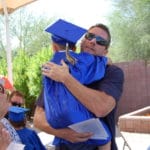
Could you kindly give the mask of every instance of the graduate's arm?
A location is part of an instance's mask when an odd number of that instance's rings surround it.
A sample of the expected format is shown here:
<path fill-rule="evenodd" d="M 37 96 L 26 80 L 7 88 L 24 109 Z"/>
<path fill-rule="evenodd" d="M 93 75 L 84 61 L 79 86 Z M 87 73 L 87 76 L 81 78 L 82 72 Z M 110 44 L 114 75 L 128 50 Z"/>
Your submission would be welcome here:
<path fill-rule="evenodd" d="M 60 138 L 64 139 L 73 143 L 77 142 L 81 142 L 86 141 L 92 136 L 92 133 L 78 133 L 68 128 L 60 129 L 55 129 L 50 126 L 47 121 L 45 117 L 45 113 L 43 108 L 38 106 L 36 106 L 34 117 L 33 124 L 34 122 L 34 126 L 42 131 L 47 132 L 45 133 L 51 134 Z"/>

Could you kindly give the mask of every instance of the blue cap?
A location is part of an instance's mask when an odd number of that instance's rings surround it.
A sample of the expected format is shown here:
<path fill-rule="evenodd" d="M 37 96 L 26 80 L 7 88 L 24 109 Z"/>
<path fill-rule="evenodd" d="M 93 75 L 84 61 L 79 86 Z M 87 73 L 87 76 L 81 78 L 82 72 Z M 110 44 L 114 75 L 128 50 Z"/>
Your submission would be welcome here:
<path fill-rule="evenodd" d="M 77 41 L 81 38 L 81 36 L 87 32 L 87 30 L 83 28 L 66 21 L 61 19 L 60 19 L 54 23 L 46 28 L 45 31 L 48 32 L 52 34 L 52 39 L 54 42 L 65 46 L 68 42 L 69 45 L 75 45 Z"/>
<path fill-rule="evenodd" d="M 8 116 L 9 120 L 15 122 L 20 122 L 24 120 L 26 116 L 25 113 L 30 110 L 25 108 L 15 106 L 11 106 L 9 109 Z"/>

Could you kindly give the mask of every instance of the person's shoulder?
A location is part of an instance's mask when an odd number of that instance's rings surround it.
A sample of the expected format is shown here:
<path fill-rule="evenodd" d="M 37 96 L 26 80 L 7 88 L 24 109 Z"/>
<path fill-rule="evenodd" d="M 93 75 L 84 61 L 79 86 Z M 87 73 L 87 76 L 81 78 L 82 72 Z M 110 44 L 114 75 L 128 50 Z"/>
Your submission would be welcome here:
<path fill-rule="evenodd" d="M 123 73 L 122 67 L 121 69 L 119 66 L 113 64 L 111 65 L 107 65 L 107 70 L 114 71 L 122 72 Z"/>
<path fill-rule="evenodd" d="M 21 134 L 26 134 L 24 135 L 29 136 L 33 135 L 35 131 L 34 130 L 27 127 L 25 127 L 16 131 Z"/>
<path fill-rule="evenodd" d="M 34 130 L 28 127 L 24 127 L 24 130 L 32 133 L 33 131 L 34 133 Z"/>
<path fill-rule="evenodd" d="M 107 73 L 110 74 L 112 75 L 110 76 L 114 76 L 124 79 L 124 73 L 122 69 L 123 68 L 121 68 L 118 66 L 113 64 L 111 65 L 107 65 L 106 70 Z"/>
<path fill-rule="evenodd" d="M 29 132 L 31 134 L 37 134 L 35 130 L 31 128 L 25 127 L 25 130 Z"/>
<path fill-rule="evenodd" d="M 83 60 L 82 61 L 87 63 L 85 64 L 89 63 L 98 62 L 104 61 L 105 63 L 107 61 L 107 57 L 103 56 L 99 56 L 95 55 L 85 52 L 79 52 L 81 53 L 76 53 L 78 59 L 79 57 L 79 60 Z"/>

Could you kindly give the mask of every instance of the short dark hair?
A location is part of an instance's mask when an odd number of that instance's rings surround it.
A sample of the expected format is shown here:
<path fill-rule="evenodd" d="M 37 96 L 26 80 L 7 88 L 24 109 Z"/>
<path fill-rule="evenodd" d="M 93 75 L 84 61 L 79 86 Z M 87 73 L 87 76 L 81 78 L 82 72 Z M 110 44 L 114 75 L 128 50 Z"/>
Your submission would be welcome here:
<path fill-rule="evenodd" d="M 23 98 L 24 100 L 24 96 L 20 91 L 16 90 L 14 92 L 13 90 L 9 97 L 9 101 L 11 101 L 11 98 L 14 96 L 18 96 Z"/>
<path fill-rule="evenodd" d="M 106 25 L 100 23 L 95 25 L 94 25 L 89 28 L 89 30 L 96 27 L 103 29 L 107 34 L 108 36 L 107 42 L 108 40 L 108 44 L 107 49 L 110 45 L 111 41 L 111 35 L 109 29 Z"/>

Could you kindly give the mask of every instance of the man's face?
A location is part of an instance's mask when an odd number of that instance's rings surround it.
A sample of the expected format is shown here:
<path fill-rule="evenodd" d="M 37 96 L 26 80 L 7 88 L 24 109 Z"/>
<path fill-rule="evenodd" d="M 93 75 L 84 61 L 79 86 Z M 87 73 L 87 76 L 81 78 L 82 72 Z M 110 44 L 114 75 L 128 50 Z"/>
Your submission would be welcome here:
<path fill-rule="evenodd" d="M 87 52 L 94 55 L 101 56 L 105 56 L 107 53 L 108 52 L 106 46 L 100 45 L 96 43 L 96 38 L 91 39 L 93 40 L 89 40 L 85 38 L 84 38 L 81 43 L 81 51 Z M 108 36 L 106 32 L 102 29 L 98 27 L 93 27 L 95 28 L 90 29 L 88 32 L 93 34 L 97 36 L 99 36 L 106 40 L 107 40 Z"/>

